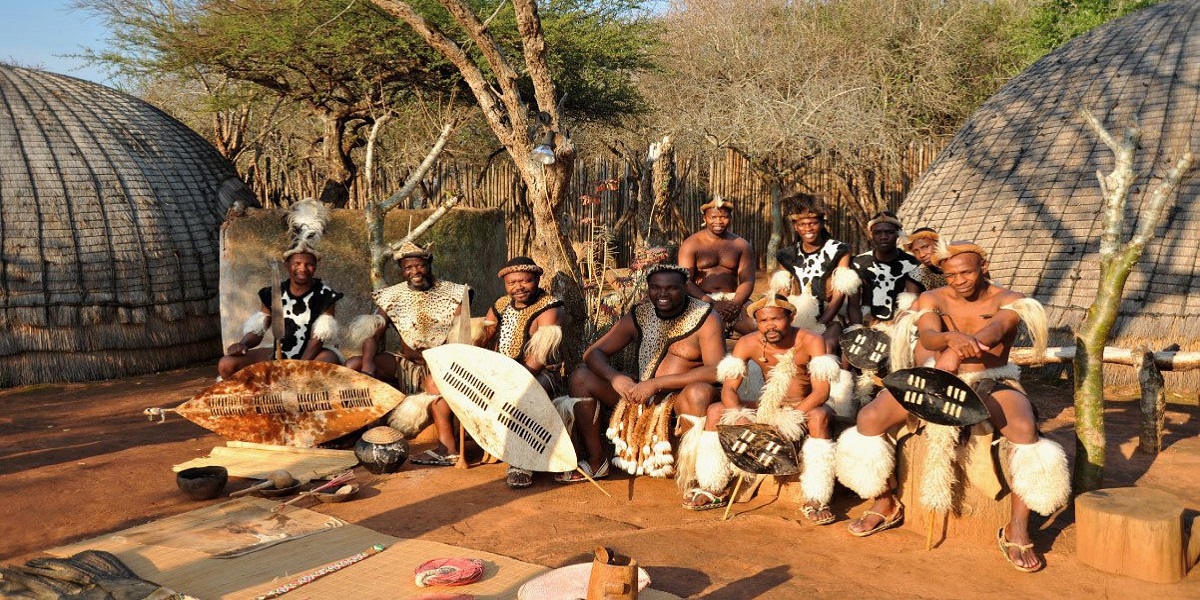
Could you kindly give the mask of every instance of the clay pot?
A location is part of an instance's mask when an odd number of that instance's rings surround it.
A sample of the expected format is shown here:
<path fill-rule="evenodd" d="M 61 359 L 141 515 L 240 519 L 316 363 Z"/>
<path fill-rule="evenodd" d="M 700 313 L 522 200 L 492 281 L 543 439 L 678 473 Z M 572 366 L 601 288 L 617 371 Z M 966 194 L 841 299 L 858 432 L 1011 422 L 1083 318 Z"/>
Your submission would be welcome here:
<path fill-rule="evenodd" d="M 408 443 L 400 432 L 390 427 L 380 426 L 368 430 L 356 444 L 354 450 L 356 456 L 364 467 L 373 474 L 386 474 L 398 471 L 409 455 Z"/>
<path fill-rule="evenodd" d="M 221 466 L 205 466 L 186 469 L 177 473 L 176 482 L 178 487 L 185 495 L 194 500 L 207 500 L 215 498 L 220 495 L 228 480 L 228 472 L 226 468 Z"/>

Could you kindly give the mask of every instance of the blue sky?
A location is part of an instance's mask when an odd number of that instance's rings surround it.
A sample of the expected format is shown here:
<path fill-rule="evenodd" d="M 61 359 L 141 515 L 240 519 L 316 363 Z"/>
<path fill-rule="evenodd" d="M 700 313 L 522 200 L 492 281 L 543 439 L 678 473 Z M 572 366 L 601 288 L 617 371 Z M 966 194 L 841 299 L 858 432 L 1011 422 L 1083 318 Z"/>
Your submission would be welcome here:
<path fill-rule="evenodd" d="M 82 68 L 83 60 L 56 55 L 79 53 L 83 47 L 103 48 L 107 32 L 99 20 L 84 12 L 69 9 L 69 0 L 0 0 L 0 61 L 64 74 L 105 84 L 111 83 L 101 68 L 93 67 Z"/>

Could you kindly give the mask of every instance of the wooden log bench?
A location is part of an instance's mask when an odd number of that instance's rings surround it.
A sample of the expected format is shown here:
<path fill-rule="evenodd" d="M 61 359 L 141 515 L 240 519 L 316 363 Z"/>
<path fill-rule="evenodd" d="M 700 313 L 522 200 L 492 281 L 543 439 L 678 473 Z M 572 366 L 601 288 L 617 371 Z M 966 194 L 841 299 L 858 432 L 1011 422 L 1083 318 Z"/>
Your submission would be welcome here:
<path fill-rule="evenodd" d="M 1099 490 L 1082 494 L 1076 498 L 1077 556 L 1080 562 L 1102 571 L 1156 583 L 1174 583 L 1184 578 L 1188 568 L 1185 552 L 1184 517 L 1185 507 L 1179 499 L 1169 493 L 1145 487 L 1130 487 Z"/>

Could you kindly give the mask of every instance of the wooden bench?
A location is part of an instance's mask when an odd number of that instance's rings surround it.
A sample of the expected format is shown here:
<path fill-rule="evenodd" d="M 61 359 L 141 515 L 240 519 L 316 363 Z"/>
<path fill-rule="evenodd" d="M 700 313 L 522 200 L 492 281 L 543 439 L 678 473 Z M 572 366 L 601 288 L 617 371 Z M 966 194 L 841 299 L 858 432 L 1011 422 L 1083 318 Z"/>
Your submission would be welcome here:
<path fill-rule="evenodd" d="M 1082 494 L 1076 498 L 1077 555 L 1080 561 L 1099 570 L 1155 583 L 1171 583 L 1183 579 L 1189 569 L 1185 552 L 1184 515 L 1185 507 L 1179 499 L 1169 493 L 1145 487 L 1129 487 L 1098 490 Z"/>

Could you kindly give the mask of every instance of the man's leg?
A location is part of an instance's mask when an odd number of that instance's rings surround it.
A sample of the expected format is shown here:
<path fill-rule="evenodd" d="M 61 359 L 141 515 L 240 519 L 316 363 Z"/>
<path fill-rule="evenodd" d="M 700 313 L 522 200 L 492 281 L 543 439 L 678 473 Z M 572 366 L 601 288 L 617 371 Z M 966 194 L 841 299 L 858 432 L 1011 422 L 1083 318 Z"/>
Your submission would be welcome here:
<path fill-rule="evenodd" d="M 828 506 L 832 496 L 835 475 L 836 455 L 836 446 L 832 438 L 832 420 L 834 415 L 831 409 L 824 405 L 808 412 L 806 416 L 808 435 L 801 448 L 802 471 L 800 482 L 805 508 L 801 510 L 811 522 L 821 525 L 830 523 L 836 518 Z"/>
<path fill-rule="evenodd" d="M 620 398 L 608 381 L 598 376 L 584 365 L 572 372 L 568 382 L 568 389 L 570 396 L 580 399 L 574 406 L 575 422 L 575 431 L 581 441 L 587 456 L 588 463 L 594 473 L 599 469 L 605 459 L 603 445 L 601 422 L 595 416 L 598 409 L 597 400 L 609 407 L 615 407 Z"/>
<path fill-rule="evenodd" d="M 843 331 L 843 324 L 835 318 L 826 325 L 826 328 L 822 335 L 825 345 L 827 354 L 836 356 L 840 355 L 840 338 Z M 847 368 L 844 364 L 842 368 Z"/>
<path fill-rule="evenodd" d="M 272 360 L 274 353 L 273 348 L 256 348 L 247 351 L 244 355 L 232 355 L 224 356 L 219 360 L 218 367 L 219 374 L 223 380 L 232 376 L 239 370 L 253 364 Z"/>
<path fill-rule="evenodd" d="M 342 362 L 337 353 L 334 352 L 328 349 L 323 349 L 313 360 L 315 361 L 341 365 Z"/>
<path fill-rule="evenodd" d="M 733 474 L 732 466 L 721 447 L 715 427 L 725 409 L 718 400 L 715 387 L 705 383 L 694 383 L 687 386 L 676 395 L 675 409 L 679 418 L 676 433 L 679 440 L 676 462 L 676 482 L 684 496 L 684 506 L 690 508 L 723 506 L 726 501 L 724 492 Z"/>
<path fill-rule="evenodd" d="M 894 426 L 905 421 L 907 413 L 897 400 L 887 390 L 883 390 L 869 403 L 860 410 L 856 422 L 856 427 L 846 430 L 838 440 L 836 456 L 836 465 L 837 478 L 846 486 L 863 498 L 875 498 L 872 507 L 861 517 L 852 522 L 849 527 L 852 533 L 858 534 L 878 528 L 886 519 L 898 513 L 899 503 L 893 492 L 891 481 L 895 465 L 895 447 L 886 437 L 886 432 Z"/>

